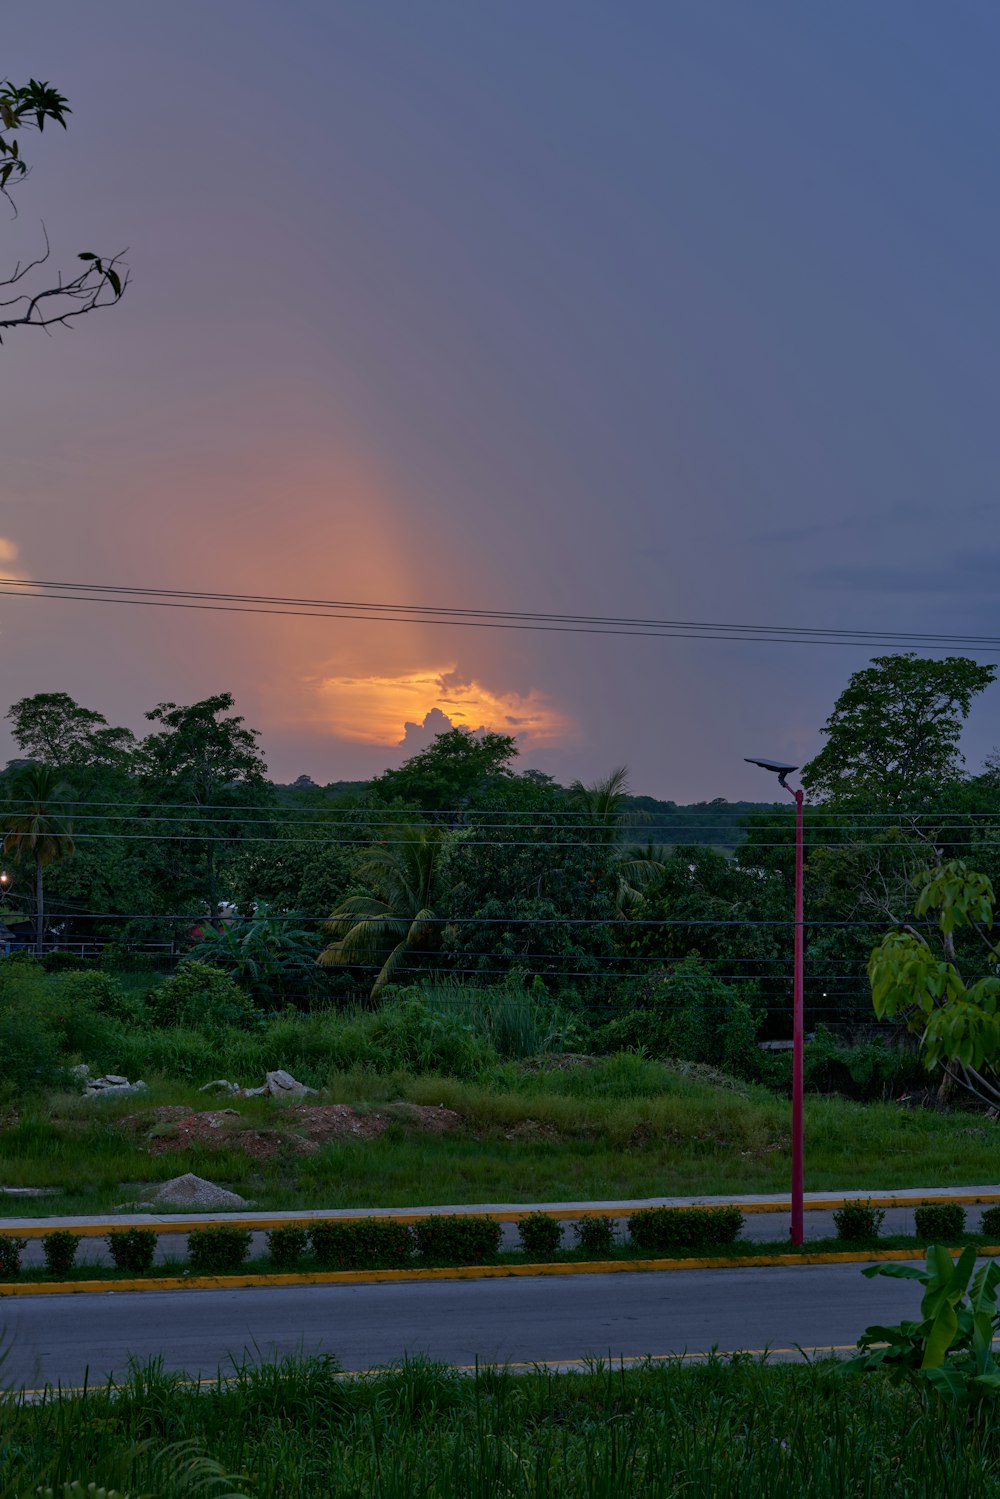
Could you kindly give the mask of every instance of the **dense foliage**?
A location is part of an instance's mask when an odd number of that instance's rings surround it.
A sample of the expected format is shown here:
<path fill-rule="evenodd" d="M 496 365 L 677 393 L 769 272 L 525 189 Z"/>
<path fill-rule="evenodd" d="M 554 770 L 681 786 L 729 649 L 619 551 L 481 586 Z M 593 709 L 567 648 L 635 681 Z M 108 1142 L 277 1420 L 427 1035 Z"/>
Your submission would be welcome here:
<path fill-rule="evenodd" d="M 139 1017 L 175 1032 L 170 1048 L 190 1075 L 191 1035 L 236 1028 L 251 1035 L 266 1015 L 382 1004 L 406 995 L 406 1056 L 446 1056 L 466 1068 L 478 1045 L 513 1059 L 543 1050 L 636 1051 L 706 1063 L 783 1089 L 787 1066 L 756 1043 L 790 1034 L 793 821 L 791 805 L 702 803 L 688 809 L 631 793 L 623 767 L 592 785 L 561 786 L 541 772 L 520 769 L 513 736 L 451 729 L 400 767 L 365 783 L 271 785 L 256 737 L 223 692 L 186 706 L 162 702 L 148 712 L 149 733 L 139 738 L 63 693 L 44 693 L 15 702 L 7 716 L 25 761 L 0 778 L 10 860 L 0 891 L 1 914 L 21 946 L 41 946 L 47 968 L 97 964 L 108 974 L 150 971 L 143 991 L 91 993 L 73 1025 L 91 1029 L 88 1061 L 112 1051 L 107 1025 Z M 905 1007 L 878 1000 L 886 1026 L 874 1027 L 866 969 L 873 946 L 889 926 L 897 943 L 912 907 L 914 879 L 960 862 L 988 882 L 1000 874 L 1000 771 L 966 775 L 957 744 L 965 716 L 994 673 L 960 657 L 937 663 L 899 654 L 878 658 L 852 678 L 823 729 L 828 743 L 802 774 L 813 795 L 806 814 L 806 1024 L 816 1036 L 806 1065 L 812 1083 L 860 1097 L 898 1097 L 927 1090 L 914 1045 L 899 1044 Z M 64 1057 L 86 1053 L 26 978 L 38 1024 L 22 1035 L 0 993 L 0 1071 L 18 1089 L 56 1075 Z M 48 778 L 51 807 L 39 801 L 36 842 L 19 821 L 25 773 Z M 989 1058 L 976 1051 L 975 1071 L 989 1078 Z M 392 1034 L 401 1012 L 393 1005 L 382 1028 Z"/>

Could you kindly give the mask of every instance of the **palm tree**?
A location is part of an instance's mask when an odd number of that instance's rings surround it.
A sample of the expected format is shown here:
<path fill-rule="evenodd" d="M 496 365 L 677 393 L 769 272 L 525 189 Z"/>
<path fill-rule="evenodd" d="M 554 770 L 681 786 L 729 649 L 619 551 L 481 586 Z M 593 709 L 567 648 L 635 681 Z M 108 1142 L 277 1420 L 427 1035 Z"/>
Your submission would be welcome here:
<path fill-rule="evenodd" d="M 439 928 L 434 909 L 446 893 L 444 867 L 450 840 L 445 828 L 403 826 L 393 829 L 386 844 L 368 850 L 359 863 L 356 876 L 374 893 L 346 898 L 332 914 L 325 928 L 332 940 L 316 960 L 325 967 L 381 965 L 370 995 L 376 999 L 399 971 L 413 950 L 426 947 Z"/>
<path fill-rule="evenodd" d="M 57 804 L 72 794 L 71 788 L 61 781 L 54 768 L 40 763 L 16 768 L 7 781 L 7 791 L 12 810 L 4 816 L 3 851 L 14 853 L 17 861 L 30 856 L 35 866 L 35 952 L 40 958 L 44 951 L 44 871 L 52 862 L 62 863 L 74 853 L 71 823 Z"/>
<path fill-rule="evenodd" d="M 630 793 L 627 766 L 620 766 L 611 771 L 605 779 L 586 786 L 578 780 L 572 783 L 570 790 L 579 803 L 586 817 L 595 821 L 599 842 L 612 845 L 618 842 L 620 832 L 630 819 L 624 805 Z"/>

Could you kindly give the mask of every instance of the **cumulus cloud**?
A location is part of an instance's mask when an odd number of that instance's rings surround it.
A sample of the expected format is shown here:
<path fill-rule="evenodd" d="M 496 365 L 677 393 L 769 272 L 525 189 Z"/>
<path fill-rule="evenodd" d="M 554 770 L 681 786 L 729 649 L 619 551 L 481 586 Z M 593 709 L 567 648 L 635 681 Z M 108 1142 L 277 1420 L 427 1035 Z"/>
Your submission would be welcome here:
<path fill-rule="evenodd" d="M 457 672 L 453 664 L 384 675 L 328 675 L 319 682 L 318 689 L 328 727 L 336 737 L 359 743 L 403 748 L 410 753 L 427 746 L 435 734 L 452 727 L 508 732 L 514 726 L 520 739 L 534 747 L 559 743 L 573 726 L 568 716 L 536 688 L 524 693 L 495 689 Z"/>

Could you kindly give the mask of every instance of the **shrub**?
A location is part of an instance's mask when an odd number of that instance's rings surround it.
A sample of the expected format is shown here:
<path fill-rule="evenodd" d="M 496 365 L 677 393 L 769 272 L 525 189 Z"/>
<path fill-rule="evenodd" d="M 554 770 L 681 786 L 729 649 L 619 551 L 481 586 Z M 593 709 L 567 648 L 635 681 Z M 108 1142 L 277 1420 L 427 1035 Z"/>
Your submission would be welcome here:
<path fill-rule="evenodd" d="M 425 1260 L 437 1260 L 461 1264 L 484 1263 L 495 1258 L 501 1239 L 501 1225 L 493 1218 L 468 1215 L 439 1215 L 420 1219 L 414 1227 L 418 1255 Z"/>
<path fill-rule="evenodd" d="M 744 1222 L 743 1212 L 733 1207 L 664 1208 L 639 1209 L 628 1217 L 627 1224 L 631 1240 L 637 1248 L 647 1251 L 658 1251 L 692 1247 L 720 1247 L 732 1244 L 738 1237 Z"/>
<path fill-rule="evenodd" d="M 146 1273 L 151 1269 L 155 1253 L 157 1234 L 151 1229 L 134 1228 L 113 1231 L 107 1235 L 105 1240 L 115 1266 L 120 1269 L 136 1273 Z"/>
<path fill-rule="evenodd" d="M 63 1077 L 57 1038 L 41 1017 L 7 1011 L 0 1015 L 0 1084 L 5 1084 L 12 1092 L 23 1093 L 56 1085 Z"/>
<path fill-rule="evenodd" d="M 232 978 L 209 964 L 186 960 L 178 966 L 175 974 L 151 990 L 149 1002 L 156 1023 L 166 1026 L 190 1026 L 206 1034 L 220 1031 L 230 1027 L 250 1028 L 255 1024 L 258 1017 L 252 1001 Z"/>
<path fill-rule="evenodd" d="M 533 1213 L 518 1221 L 518 1232 L 522 1249 L 527 1255 L 539 1258 L 547 1258 L 559 1250 L 563 1235 L 563 1227 L 559 1221 L 542 1213 Z"/>
<path fill-rule="evenodd" d="M 74 1010 L 84 1007 L 89 1008 L 101 1015 L 131 1023 L 141 1019 L 145 1013 L 145 1006 L 126 991 L 120 981 L 108 973 L 94 970 L 86 973 L 71 973 L 61 977 L 58 986 L 58 993 L 67 1008 Z"/>
<path fill-rule="evenodd" d="M 877 1238 L 885 1217 L 885 1211 L 872 1205 L 871 1201 L 854 1201 L 845 1203 L 842 1207 L 834 1212 L 833 1217 L 838 1238 L 850 1242 L 866 1242 Z"/>
<path fill-rule="evenodd" d="M 84 970 L 91 966 L 92 960 L 88 959 L 80 954 L 68 950 L 54 949 L 44 954 L 40 961 L 40 965 L 46 973 L 54 973 L 77 972 Z"/>
<path fill-rule="evenodd" d="M 671 973 L 641 980 L 635 993 L 623 984 L 619 1001 L 623 1012 L 602 1027 L 599 1040 L 607 1051 L 623 1048 L 641 1049 L 650 1055 L 710 1064 L 734 1075 L 752 1080 L 760 1073 L 760 1052 L 755 1041 L 762 1017 L 746 999 L 713 974 L 699 958 L 689 958 L 677 963 Z"/>
<path fill-rule="evenodd" d="M 82 1237 L 64 1230 L 57 1230 L 43 1237 L 41 1242 L 47 1271 L 51 1274 L 62 1275 L 69 1273 L 73 1268 L 76 1255 Z"/>
<path fill-rule="evenodd" d="M 991 1239 L 995 1244 L 1000 1238 L 1000 1205 L 986 1208 L 982 1215 L 980 1230 L 981 1234 Z"/>
<path fill-rule="evenodd" d="M 961 1204 L 952 1202 L 925 1203 L 915 1208 L 916 1238 L 926 1241 L 946 1245 L 961 1238 L 965 1231 L 966 1210 Z"/>
<path fill-rule="evenodd" d="M 602 1255 L 609 1253 L 613 1250 L 615 1240 L 614 1227 L 614 1219 L 608 1216 L 596 1216 L 580 1219 L 575 1225 L 575 1234 L 579 1248 L 593 1254 Z"/>
<path fill-rule="evenodd" d="M 370 1218 L 353 1222 L 327 1221 L 313 1224 L 309 1232 L 314 1254 L 321 1267 L 332 1269 L 365 1269 L 380 1266 L 397 1267 L 406 1263 L 413 1250 L 413 1233 L 407 1225 L 383 1218 Z"/>
<path fill-rule="evenodd" d="M 3 1234 L 0 1238 L 0 1279 L 13 1279 L 20 1273 L 22 1253 L 27 1243 L 26 1238 Z"/>
<path fill-rule="evenodd" d="M 251 1240 L 251 1230 L 230 1226 L 200 1228 L 188 1234 L 187 1245 L 191 1270 L 196 1273 L 218 1274 L 237 1271 L 244 1262 L 248 1254 Z"/>
<path fill-rule="evenodd" d="M 303 1227 L 290 1225 L 273 1229 L 267 1233 L 268 1252 L 275 1268 L 281 1270 L 293 1270 L 305 1252 L 308 1240 L 307 1230 Z"/>

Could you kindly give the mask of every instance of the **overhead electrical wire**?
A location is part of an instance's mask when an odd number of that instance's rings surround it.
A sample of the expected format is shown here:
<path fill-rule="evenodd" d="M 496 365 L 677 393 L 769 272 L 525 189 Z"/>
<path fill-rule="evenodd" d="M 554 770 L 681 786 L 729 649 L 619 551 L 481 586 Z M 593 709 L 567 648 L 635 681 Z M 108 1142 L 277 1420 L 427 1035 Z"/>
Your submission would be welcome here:
<path fill-rule="evenodd" d="M 871 648 L 885 645 L 938 651 L 959 647 L 980 652 L 1000 651 L 1000 636 L 982 634 L 948 635 L 937 632 L 876 631 L 827 627 L 771 625 L 530 611 L 496 610 L 240 593 L 172 589 L 0 576 L 0 595 L 226 612 L 394 623 L 448 625 L 470 628 L 615 635 L 658 638 L 695 638 L 750 642 L 849 645 Z"/>

